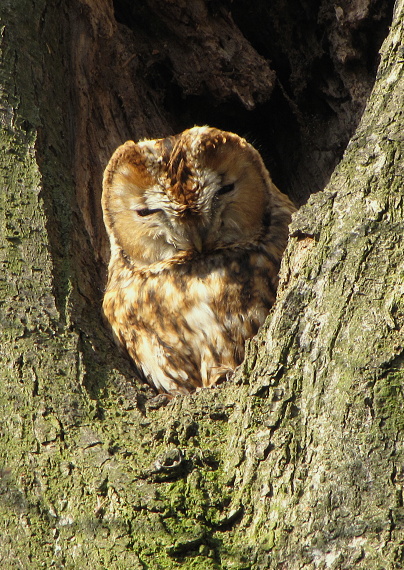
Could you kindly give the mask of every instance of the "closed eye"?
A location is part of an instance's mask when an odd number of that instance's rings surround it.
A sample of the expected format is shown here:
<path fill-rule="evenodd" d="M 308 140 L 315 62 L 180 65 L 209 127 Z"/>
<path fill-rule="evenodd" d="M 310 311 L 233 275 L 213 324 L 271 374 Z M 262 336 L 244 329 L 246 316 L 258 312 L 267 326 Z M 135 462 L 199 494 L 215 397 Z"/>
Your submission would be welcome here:
<path fill-rule="evenodd" d="M 158 212 L 163 211 L 160 209 L 156 209 L 142 208 L 144 209 L 136 210 L 136 211 L 139 216 L 144 217 L 151 215 Z"/>
<path fill-rule="evenodd" d="M 235 185 L 234 183 L 233 183 L 222 186 L 216 193 L 216 196 L 221 196 L 230 192 L 234 189 Z"/>

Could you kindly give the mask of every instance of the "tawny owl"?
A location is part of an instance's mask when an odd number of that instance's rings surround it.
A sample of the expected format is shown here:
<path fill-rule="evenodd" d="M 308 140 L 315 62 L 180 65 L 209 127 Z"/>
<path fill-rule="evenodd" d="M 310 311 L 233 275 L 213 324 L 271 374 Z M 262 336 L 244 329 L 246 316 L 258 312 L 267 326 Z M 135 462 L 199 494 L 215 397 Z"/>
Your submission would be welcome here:
<path fill-rule="evenodd" d="M 280 261 L 287 241 L 290 218 L 294 208 L 289 199 L 274 186 L 257 150 L 238 135 L 205 126 L 191 128 L 178 135 L 159 140 L 128 141 L 115 151 L 104 173 L 102 205 L 111 247 L 108 282 L 103 304 L 104 313 L 111 325 L 117 342 L 124 347 L 136 366 L 138 374 L 160 392 L 185 393 L 219 382 L 243 360 L 245 340 L 252 337 L 263 323 L 275 299 Z"/>

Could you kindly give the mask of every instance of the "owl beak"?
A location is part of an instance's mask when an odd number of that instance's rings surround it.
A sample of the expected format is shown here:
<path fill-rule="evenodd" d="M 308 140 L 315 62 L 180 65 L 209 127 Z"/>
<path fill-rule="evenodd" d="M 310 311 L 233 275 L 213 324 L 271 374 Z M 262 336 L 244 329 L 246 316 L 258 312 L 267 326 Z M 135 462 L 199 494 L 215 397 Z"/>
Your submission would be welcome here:
<path fill-rule="evenodd" d="M 194 247 L 198 252 L 198 253 L 202 253 L 203 249 L 204 243 L 203 237 L 199 231 L 199 228 L 194 227 L 190 227 L 189 230 L 189 238 L 191 242 Z"/>

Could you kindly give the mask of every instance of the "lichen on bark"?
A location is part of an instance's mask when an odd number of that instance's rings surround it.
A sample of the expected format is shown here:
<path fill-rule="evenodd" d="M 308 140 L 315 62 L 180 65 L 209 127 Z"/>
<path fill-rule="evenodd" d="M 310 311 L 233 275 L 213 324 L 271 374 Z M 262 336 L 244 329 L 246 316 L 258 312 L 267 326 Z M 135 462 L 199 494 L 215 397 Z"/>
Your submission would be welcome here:
<path fill-rule="evenodd" d="M 160 409 L 147 390 L 134 383 L 128 366 L 115 352 L 99 315 L 102 275 L 106 255 L 97 199 L 103 162 L 108 158 L 109 145 L 129 135 L 129 125 L 136 125 L 136 135 L 170 128 L 170 115 L 158 107 L 159 99 L 142 76 L 133 87 L 133 37 L 114 21 L 111 2 L 2 2 L 0 171 L 1 185 L 1 342 L 0 545 L 1 562 L 10 568 L 168 568 L 229 569 L 399 568 L 402 563 L 403 510 L 402 305 L 402 120 L 403 70 L 399 47 L 403 45 L 402 2 L 396 4 L 396 18 L 384 48 L 377 82 L 360 126 L 326 191 L 313 197 L 294 219 L 290 245 L 286 253 L 280 297 L 267 325 L 249 345 L 246 360 L 231 383 L 177 399 Z M 92 9 L 104 18 L 91 19 Z M 119 75 L 112 62 L 119 61 Z"/>
<path fill-rule="evenodd" d="M 402 556 L 399 544 L 403 531 L 400 515 L 402 505 L 401 476 L 396 475 L 402 460 L 403 417 L 402 406 L 402 296 L 400 292 L 403 286 L 402 251 L 403 204 L 402 199 L 402 126 L 399 101 L 404 91 L 398 48 L 403 43 L 402 6 L 397 5 L 395 22 L 383 48 L 383 57 L 375 87 L 360 125 L 325 192 L 312 197 L 296 216 L 291 227 L 291 240 L 283 267 L 285 284 L 266 330 L 257 338 L 266 348 L 260 350 L 249 380 L 252 392 L 264 397 L 265 418 L 271 418 L 273 408 L 282 410 L 281 417 L 269 422 L 272 450 L 254 473 L 254 480 L 266 490 L 266 481 L 271 481 L 270 490 L 264 497 L 266 508 L 256 509 L 248 528 L 258 540 L 269 529 L 270 554 L 258 553 L 258 567 L 273 567 L 284 562 L 290 568 L 311 567 L 399 568 Z"/>

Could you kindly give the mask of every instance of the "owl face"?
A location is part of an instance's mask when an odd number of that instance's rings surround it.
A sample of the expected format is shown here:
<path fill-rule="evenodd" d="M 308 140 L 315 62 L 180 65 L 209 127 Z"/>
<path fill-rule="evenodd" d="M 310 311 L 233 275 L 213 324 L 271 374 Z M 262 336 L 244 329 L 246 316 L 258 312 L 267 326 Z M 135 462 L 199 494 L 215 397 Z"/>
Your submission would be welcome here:
<path fill-rule="evenodd" d="M 143 266 L 168 259 L 183 251 L 196 256 L 231 246 L 241 246 L 260 238 L 270 209 L 269 176 L 257 151 L 243 139 L 234 134 L 207 127 L 194 127 L 176 136 L 136 143 L 129 141 L 117 149 L 104 176 L 103 206 L 105 223 L 111 238 L 111 246 L 123 250 L 135 265 Z"/>

